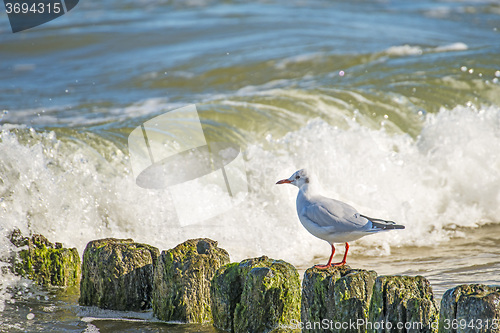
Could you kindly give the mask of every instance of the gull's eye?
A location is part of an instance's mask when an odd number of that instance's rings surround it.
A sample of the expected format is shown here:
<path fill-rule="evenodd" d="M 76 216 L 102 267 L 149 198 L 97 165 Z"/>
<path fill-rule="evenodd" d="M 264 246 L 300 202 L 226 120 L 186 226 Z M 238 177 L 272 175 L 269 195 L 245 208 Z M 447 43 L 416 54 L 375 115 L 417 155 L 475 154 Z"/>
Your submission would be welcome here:
<path fill-rule="evenodd" d="M 295 179 L 299 179 L 300 177 L 298 174 L 295 178 Z"/>

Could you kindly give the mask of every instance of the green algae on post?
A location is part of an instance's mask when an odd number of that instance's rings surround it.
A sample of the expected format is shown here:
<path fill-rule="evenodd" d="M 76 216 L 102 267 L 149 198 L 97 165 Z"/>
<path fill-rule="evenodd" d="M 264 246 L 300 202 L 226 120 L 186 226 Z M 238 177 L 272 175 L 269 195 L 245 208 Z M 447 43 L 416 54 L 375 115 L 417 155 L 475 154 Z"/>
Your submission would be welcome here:
<path fill-rule="evenodd" d="M 360 319 L 364 324 L 368 320 L 369 314 L 369 307 L 371 299 L 373 286 L 376 278 L 376 272 L 356 269 L 352 269 L 348 266 L 343 266 L 339 267 L 331 267 L 327 269 L 310 268 L 305 272 L 303 281 L 302 300 L 301 319 L 303 326 L 303 332 L 314 332 L 318 330 L 318 324 L 325 332 L 366 332 L 364 325 L 357 325 Z M 345 324 L 356 323 L 354 331 L 351 325 Z"/>
<path fill-rule="evenodd" d="M 229 255 L 226 250 L 217 247 L 218 242 L 204 238 L 202 239 L 190 239 L 170 250 L 161 252 L 154 276 L 152 305 L 154 314 L 158 319 L 168 321 L 177 321 L 189 323 L 208 323 L 212 321 L 210 294 L 210 282 L 218 268 L 230 262 Z"/>
<path fill-rule="evenodd" d="M 151 296 L 153 272 L 160 251 L 154 247 L 146 244 L 135 243 L 132 239 L 120 239 L 109 238 L 88 242 L 83 257 L 81 289 L 81 293 L 79 301 L 80 305 L 95 306 L 106 309 L 138 311 L 147 309 L 151 307 Z"/>
<path fill-rule="evenodd" d="M 242 290 L 242 277 L 239 268 L 239 263 L 231 263 L 219 268 L 211 283 L 211 287 L 210 291 L 211 295 L 211 302 L 213 322 L 217 328 L 227 331 L 234 331 L 233 323 L 236 306 L 240 303 Z"/>
<path fill-rule="evenodd" d="M 14 260 L 13 270 L 18 274 L 24 277 L 32 280 L 41 285 L 50 286 L 68 287 L 78 285 L 80 281 L 80 257 L 76 248 L 63 248 L 61 243 L 51 243 L 44 236 L 36 234 L 31 237 L 23 237 L 18 229 L 12 232 L 10 239 L 12 243 L 17 247 L 28 246 L 28 249 L 21 250 Z"/>
<path fill-rule="evenodd" d="M 471 284 L 469 285 L 460 285 L 446 291 L 441 301 L 439 324 L 439 333 L 449 332 L 453 333 L 458 332 L 470 331 L 479 332 L 500 332 L 500 286 L 490 286 L 479 284 Z"/>
<path fill-rule="evenodd" d="M 291 324 L 298 322 L 300 317 L 300 284 L 298 272 L 292 265 L 281 260 L 274 260 L 265 256 L 258 258 L 244 260 L 239 264 L 233 263 L 220 268 L 212 281 L 211 291 L 214 326 L 220 329 L 236 332 L 257 332 L 290 331 Z"/>
<path fill-rule="evenodd" d="M 374 327 L 368 327 L 368 332 L 378 332 L 381 330 L 373 324 L 380 323 L 385 323 L 386 327 L 390 326 L 395 330 L 398 325 L 405 325 L 415 331 L 424 332 L 437 332 L 438 325 L 438 309 L 435 302 L 430 284 L 428 280 L 421 276 L 381 276 L 376 279 L 371 300 L 369 321 Z"/>

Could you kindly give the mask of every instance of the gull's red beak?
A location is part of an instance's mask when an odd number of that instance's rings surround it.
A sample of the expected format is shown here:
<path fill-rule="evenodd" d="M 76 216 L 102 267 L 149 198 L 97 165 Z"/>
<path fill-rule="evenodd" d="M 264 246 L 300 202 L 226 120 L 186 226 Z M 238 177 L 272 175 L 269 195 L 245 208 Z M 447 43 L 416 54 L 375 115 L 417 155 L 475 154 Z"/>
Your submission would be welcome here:
<path fill-rule="evenodd" d="M 284 179 L 279 181 L 275 184 L 279 184 L 289 183 L 293 182 L 288 179 Z"/>

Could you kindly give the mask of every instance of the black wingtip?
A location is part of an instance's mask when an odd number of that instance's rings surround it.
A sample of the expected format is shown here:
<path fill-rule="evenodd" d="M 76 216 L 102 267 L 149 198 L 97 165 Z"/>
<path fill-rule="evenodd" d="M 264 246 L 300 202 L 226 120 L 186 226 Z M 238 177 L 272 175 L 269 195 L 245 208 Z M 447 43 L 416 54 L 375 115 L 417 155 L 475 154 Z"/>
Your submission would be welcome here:
<path fill-rule="evenodd" d="M 405 226 L 397 224 L 384 224 L 375 222 L 377 225 L 379 227 L 386 230 L 399 229 L 405 229 Z"/>
<path fill-rule="evenodd" d="M 363 217 L 367 219 L 372 222 L 372 225 L 377 228 L 385 230 L 398 229 L 405 229 L 405 226 L 403 225 L 396 224 L 396 222 L 387 220 L 373 218 L 363 215 L 359 214 Z"/>
<path fill-rule="evenodd" d="M 393 223 L 377 222 L 371 221 L 373 226 L 373 227 L 384 230 L 403 229 L 405 229 L 405 226 Z"/>

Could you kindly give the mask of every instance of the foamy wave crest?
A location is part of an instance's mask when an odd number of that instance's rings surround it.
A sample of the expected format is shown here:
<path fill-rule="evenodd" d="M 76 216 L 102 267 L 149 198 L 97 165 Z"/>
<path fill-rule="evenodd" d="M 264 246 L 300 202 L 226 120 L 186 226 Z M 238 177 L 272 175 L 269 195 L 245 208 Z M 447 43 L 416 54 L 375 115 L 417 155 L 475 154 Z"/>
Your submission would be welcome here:
<path fill-rule="evenodd" d="M 29 124 L 32 126 L 51 126 L 55 124 L 59 126 L 75 127 L 90 126 L 104 123 L 125 121 L 130 118 L 148 115 L 162 108 L 173 108 L 183 106 L 176 103 L 169 103 L 167 99 L 163 98 L 150 98 L 133 103 L 124 107 L 109 108 L 107 107 L 94 107 L 91 113 L 68 113 L 67 110 L 73 108 L 78 109 L 78 106 L 64 105 L 59 106 L 28 109 L 15 110 L 8 112 L 4 111 L 4 114 L 0 114 L 0 120 L 6 123 L 15 124 Z"/>
<path fill-rule="evenodd" d="M 393 220 L 405 225 L 407 229 L 362 238 L 352 249 L 352 253 L 378 254 L 390 252 L 391 246 L 430 245 L 460 234 L 460 227 L 475 227 L 488 222 L 499 222 L 500 209 L 500 108 L 487 106 L 479 110 L 465 106 L 428 115 L 420 135 L 416 140 L 405 134 L 390 134 L 383 130 L 365 127 L 348 118 L 346 127 L 335 127 L 320 119 L 314 119 L 298 130 L 279 138 L 268 137 L 262 144 L 249 143 L 245 155 L 249 192 L 245 201 L 227 212 L 194 225 L 181 226 L 176 219 L 175 208 L 168 190 L 146 190 L 137 186 L 130 170 L 128 156 L 114 144 L 91 134 L 60 139 L 53 133 L 38 133 L 33 130 L 2 127 L 0 146 L 1 155 L 0 164 L 0 216 L 1 230 L 0 253 L 4 262 L 13 250 L 6 237 L 15 226 L 26 234 L 42 233 L 52 241 L 62 242 L 66 246 L 76 246 L 81 254 L 88 241 L 105 237 L 131 238 L 166 250 L 189 238 L 211 237 L 230 252 L 233 261 L 262 254 L 286 260 L 296 265 L 310 266 L 315 256 L 325 257 L 330 249 L 326 243 L 311 236 L 299 223 L 295 209 L 296 187 L 274 184 L 299 168 L 308 167 L 321 183 L 324 195 L 346 201 L 366 215 Z"/>
<path fill-rule="evenodd" d="M 170 199 L 161 193 L 144 190 L 137 186 L 128 167 L 128 156 L 109 141 L 100 140 L 96 135 L 88 134 L 63 140 L 58 139 L 54 133 L 39 133 L 32 129 L 16 131 L 4 129 L 1 133 L 0 149 L 2 153 L 0 168 L 3 177 L 0 184 L 2 221 L 2 229 L 6 232 L 17 226 L 24 234 L 41 233 L 53 241 L 60 241 L 69 246 L 76 246 L 81 252 L 89 240 L 104 237 L 135 237 L 144 240 L 149 236 L 136 231 L 144 227 L 156 234 L 161 219 L 167 221 L 172 217 L 162 208 L 168 206 Z M 149 213 L 153 209 L 148 203 L 153 196 L 155 203 L 163 202 L 152 219 Z M 156 239 L 162 239 L 162 235 L 157 235 Z M 144 224 L 146 220 L 154 224 Z M 85 140 L 95 145 L 90 145 Z"/>
<path fill-rule="evenodd" d="M 287 177 L 297 169 L 305 167 L 314 171 L 323 188 L 323 194 L 350 203 L 366 215 L 395 220 L 405 225 L 407 230 L 380 234 L 364 238 L 358 242 L 362 247 L 353 247 L 353 251 L 366 250 L 371 253 L 389 252 L 389 245 L 431 245 L 457 235 L 456 227 L 474 227 L 491 222 L 498 223 L 500 211 L 500 175 L 496 170 L 500 170 L 500 111 L 498 107 L 487 107 L 477 111 L 474 107 L 457 107 L 451 111 L 443 109 L 437 114 L 430 114 L 425 121 L 421 135 L 415 140 L 406 135 L 391 135 L 382 130 L 369 129 L 351 121 L 348 130 L 333 127 L 319 119 L 311 121 L 299 131 L 269 142 L 278 156 L 269 156 L 269 152 L 258 147 L 253 148 L 252 156 L 262 156 L 268 163 L 261 161 L 257 164 L 270 166 L 261 174 L 274 175 L 274 179 L 266 179 L 266 184 L 276 179 Z M 283 220 L 297 224 L 294 202 L 296 187 L 274 189 L 275 205 Z M 374 245 L 377 250 L 371 252 Z M 257 160 L 261 157 L 252 157 Z"/>

